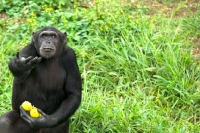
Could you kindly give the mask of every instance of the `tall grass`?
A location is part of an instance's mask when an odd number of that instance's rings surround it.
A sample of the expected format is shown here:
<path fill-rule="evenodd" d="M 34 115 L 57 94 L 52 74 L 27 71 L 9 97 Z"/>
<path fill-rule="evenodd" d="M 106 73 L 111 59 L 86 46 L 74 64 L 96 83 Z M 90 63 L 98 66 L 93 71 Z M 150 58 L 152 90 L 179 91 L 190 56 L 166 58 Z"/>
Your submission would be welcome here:
<path fill-rule="evenodd" d="M 71 9 L 71 16 L 67 16 L 70 26 L 65 27 L 65 25 L 57 24 L 58 28 L 67 29 L 68 33 L 69 45 L 75 49 L 77 56 L 83 81 L 83 100 L 80 108 L 71 119 L 71 133 L 125 133 L 173 133 L 171 132 L 179 133 L 200 132 L 199 111 L 199 69 L 199 62 L 193 60 L 191 49 L 191 38 L 197 37 L 198 33 L 194 27 L 199 28 L 199 12 L 187 18 L 165 18 L 162 13 L 154 16 L 150 16 L 146 13 L 149 9 L 136 6 L 138 5 L 120 3 L 117 0 L 113 1 L 106 1 L 100 0 L 95 2 L 93 7 L 86 9 L 79 8 Z M 27 23 L 20 25 L 25 29 L 29 30 L 25 32 L 26 38 L 19 41 L 20 36 L 15 38 L 10 30 L 4 35 L 0 35 L 0 65 L 1 72 L 0 83 L 1 87 L 0 92 L 0 113 L 6 112 L 10 108 L 11 98 L 12 75 L 8 72 L 7 64 L 10 58 L 22 47 L 27 43 L 31 32 Z M 39 23 L 42 16 L 35 19 L 39 24 L 32 28 L 40 27 Z M 16 32 L 20 32 L 24 30 L 18 27 Z M 64 14 L 64 9 L 57 15 Z M 52 20 L 51 23 L 56 24 L 57 21 Z M 21 45 L 16 47 L 17 43 Z"/>

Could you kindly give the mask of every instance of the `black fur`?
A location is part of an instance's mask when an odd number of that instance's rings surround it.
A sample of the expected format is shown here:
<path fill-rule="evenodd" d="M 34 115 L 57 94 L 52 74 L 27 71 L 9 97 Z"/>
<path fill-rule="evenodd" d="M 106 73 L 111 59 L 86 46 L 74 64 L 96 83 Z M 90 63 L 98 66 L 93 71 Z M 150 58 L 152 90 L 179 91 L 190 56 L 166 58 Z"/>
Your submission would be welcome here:
<path fill-rule="evenodd" d="M 47 26 L 34 33 L 31 43 L 22 49 L 9 63 L 9 68 L 14 77 L 13 85 L 12 102 L 12 110 L 4 114 L 0 118 L 0 133 L 68 133 L 69 127 L 68 120 L 74 113 L 78 108 L 81 102 L 81 92 L 82 88 L 81 83 L 81 79 L 76 59 L 75 51 L 66 45 L 66 33 L 63 33 L 56 29 L 57 28 Z M 36 119 L 29 116 L 20 106 L 24 101 L 28 101 L 32 103 L 35 107 L 39 108 L 39 111 L 42 115 L 42 117 Z"/>

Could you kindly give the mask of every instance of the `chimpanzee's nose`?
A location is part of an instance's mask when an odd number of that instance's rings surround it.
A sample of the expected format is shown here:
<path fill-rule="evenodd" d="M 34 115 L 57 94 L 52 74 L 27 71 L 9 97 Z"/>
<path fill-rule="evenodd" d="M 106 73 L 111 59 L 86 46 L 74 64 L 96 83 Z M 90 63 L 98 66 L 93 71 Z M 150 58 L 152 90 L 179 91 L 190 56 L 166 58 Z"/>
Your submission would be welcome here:
<path fill-rule="evenodd" d="M 50 43 L 50 41 L 46 41 L 46 43 Z"/>

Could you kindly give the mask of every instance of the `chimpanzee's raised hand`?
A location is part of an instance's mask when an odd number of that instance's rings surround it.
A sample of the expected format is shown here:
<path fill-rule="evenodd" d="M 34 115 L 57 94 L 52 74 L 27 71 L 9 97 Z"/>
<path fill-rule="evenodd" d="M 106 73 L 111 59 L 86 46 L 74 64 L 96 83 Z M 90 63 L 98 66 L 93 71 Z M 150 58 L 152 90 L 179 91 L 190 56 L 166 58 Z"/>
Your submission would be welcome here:
<path fill-rule="evenodd" d="M 26 70 L 32 69 L 34 67 L 42 60 L 42 57 L 36 57 L 38 56 L 34 57 L 30 56 L 26 58 L 24 57 L 19 57 L 19 51 L 16 56 L 16 62 L 20 67 L 21 69 Z"/>

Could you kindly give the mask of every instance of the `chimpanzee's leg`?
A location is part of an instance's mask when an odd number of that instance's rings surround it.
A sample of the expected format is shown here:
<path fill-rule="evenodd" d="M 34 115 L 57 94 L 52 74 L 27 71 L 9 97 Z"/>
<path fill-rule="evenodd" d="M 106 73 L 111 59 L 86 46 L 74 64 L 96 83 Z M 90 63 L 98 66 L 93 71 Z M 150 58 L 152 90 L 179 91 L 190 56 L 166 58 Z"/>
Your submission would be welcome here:
<path fill-rule="evenodd" d="M 1 116 L 0 117 L 0 133 L 37 133 L 38 130 L 31 128 L 25 121 L 20 118 L 20 114 L 16 111 L 12 110 L 13 111 L 10 111 L 6 113 Z"/>

